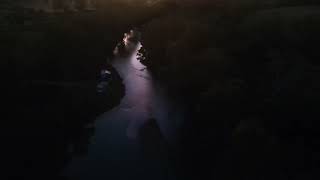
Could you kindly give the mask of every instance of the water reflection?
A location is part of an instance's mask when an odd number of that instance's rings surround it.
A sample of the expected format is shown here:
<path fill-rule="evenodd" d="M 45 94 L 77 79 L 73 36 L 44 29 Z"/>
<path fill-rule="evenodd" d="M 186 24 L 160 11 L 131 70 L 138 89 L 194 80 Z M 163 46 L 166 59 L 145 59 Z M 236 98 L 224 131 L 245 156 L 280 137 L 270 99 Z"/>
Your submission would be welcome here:
<path fill-rule="evenodd" d="M 114 61 L 113 65 L 118 71 L 123 79 L 126 86 L 126 94 L 119 108 L 120 111 L 124 111 L 130 115 L 130 119 L 129 124 L 127 129 L 127 133 L 128 137 L 133 138 L 137 136 L 139 128 L 152 116 L 151 111 L 152 113 L 152 98 L 154 90 L 152 78 L 151 74 L 146 70 L 140 71 L 145 68 L 142 64 L 138 62 L 136 58 L 137 58 L 135 53 L 127 58 L 120 58 Z M 137 45 L 139 49 L 142 45 Z"/>
<path fill-rule="evenodd" d="M 165 95 L 165 91 L 160 84 L 155 81 L 150 73 L 143 64 L 138 61 L 137 52 L 142 47 L 139 42 L 133 52 L 124 56 L 118 56 L 111 62 L 122 78 L 125 85 L 125 95 L 119 106 L 104 114 L 99 117 L 96 122 L 96 130 L 95 137 L 89 146 L 88 154 L 86 157 L 76 158 L 71 162 L 66 170 L 66 175 L 78 179 L 176 179 L 170 166 L 168 145 L 177 139 L 178 121 L 182 119 L 181 112 Z"/>

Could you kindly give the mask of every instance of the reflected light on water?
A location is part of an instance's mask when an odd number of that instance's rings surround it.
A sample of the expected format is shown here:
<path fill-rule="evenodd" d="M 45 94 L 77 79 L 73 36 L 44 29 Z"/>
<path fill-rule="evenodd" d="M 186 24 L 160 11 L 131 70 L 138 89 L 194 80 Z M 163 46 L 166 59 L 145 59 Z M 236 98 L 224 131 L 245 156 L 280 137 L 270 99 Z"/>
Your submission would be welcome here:
<path fill-rule="evenodd" d="M 132 50 L 134 51 L 127 56 L 123 57 L 119 56 L 114 60 L 112 64 L 117 70 L 122 78 L 126 88 L 125 96 L 122 100 L 120 105 L 117 109 L 122 112 L 122 114 L 126 116 L 128 121 L 127 136 L 131 139 L 136 139 L 139 133 L 139 129 L 152 117 L 153 105 L 152 106 L 154 87 L 151 74 L 146 68 L 138 59 L 138 50 L 142 47 L 141 43 L 136 44 L 129 41 L 128 38 L 130 35 L 126 33 L 123 42 L 127 50 Z"/>
<path fill-rule="evenodd" d="M 137 52 L 142 46 L 138 43 L 135 50 L 130 55 L 122 56 L 118 56 L 111 62 L 123 80 L 125 87 L 125 95 L 118 106 L 98 117 L 95 126 L 95 135 L 93 141 L 88 146 L 88 155 L 83 158 L 76 158 L 70 163 L 69 167 L 66 171 L 67 176 L 83 179 L 93 179 L 97 177 L 105 179 L 130 179 L 130 173 L 136 174 L 137 179 L 156 179 L 161 175 L 166 174 L 162 170 L 167 168 L 166 155 L 163 150 L 166 148 L 167 141 L 174 140 L 176 136 L 176 124 L 177 120 L 182 118 L 179 111 L 175 106 L 167 97 L 160 85 L 152 78 L 151 74 L 148 70 L 138 59 Z M 156 150 L 152 152 L 152 157 L 159 159 L 156 161 L 148 161 L 142 156 L 141 147 L 145 150 L 153 150 L 156 145 Z M 140 173 L 142 169 L 146 169 L 150 167 L 154 168 L 154 172 L 150 173 L 146 172 Z M 102 168 L 108 167 L 111 170 L 107 173 Z M 122 173 L 117 173 L 121 168 Z"/>

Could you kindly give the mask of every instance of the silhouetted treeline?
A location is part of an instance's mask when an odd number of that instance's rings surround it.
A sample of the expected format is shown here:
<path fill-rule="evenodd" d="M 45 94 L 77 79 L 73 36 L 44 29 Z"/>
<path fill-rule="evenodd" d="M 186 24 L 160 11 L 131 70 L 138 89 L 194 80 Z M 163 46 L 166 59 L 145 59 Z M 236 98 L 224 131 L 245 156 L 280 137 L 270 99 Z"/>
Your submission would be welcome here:
<path fill-rule="evenodd" d="M 320 76 L 318 59 L 319 55 L 317 48 L 320 41 L 319 29 L 320 9 L 319 3 L 315 1 L 237 1 L 227 0 L 212 4 L 192 6 L 184 6 L 172 13 L 153 20 L 144 26 L 143 35 L 143 44 L 147 51 L 148 58 L 142 61 L 151 68 L 156 76 L 168 84 L 175 96 L 180 95 L 189 102 L 190 110 L 190 120 L 185 123 L 184 127 L 183 144 L 181 148 L 181 175 L 186 179 L 319 179 L 319 172 L 315 163 L 319 158 L 320 151 L 317 147 L 319 135 L 319 114 L 317 108 L 320 101 L 319 86 L 317 80 Z"/>

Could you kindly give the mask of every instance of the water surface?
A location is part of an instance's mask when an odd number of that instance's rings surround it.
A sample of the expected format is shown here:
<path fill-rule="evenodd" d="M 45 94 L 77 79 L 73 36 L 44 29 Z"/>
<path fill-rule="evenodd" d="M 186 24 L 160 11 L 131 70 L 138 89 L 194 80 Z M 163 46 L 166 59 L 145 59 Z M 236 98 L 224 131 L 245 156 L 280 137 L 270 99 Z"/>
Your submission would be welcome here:
<path fill-rule="evenodd" d="M 183 118 L 182 110 L 166 96 L 165 89 L 155 80 L 145 66 L 139 63 L 136 52 L 126 58 L 121 57 L 115 58 L 112 63 L 123 79 L 126 89 L 126 93 L 119 106 L 103 114 L 96 120 L 95 129 L 95 135 L 88 147 L 88 154 L 84 157 L 77 157 L 73 158 L 66 171 L 66 175 L 78 179 L 154 179 L 176 179 L 170 157 L 172 147 L 178 139 L 179 124 Z"/>

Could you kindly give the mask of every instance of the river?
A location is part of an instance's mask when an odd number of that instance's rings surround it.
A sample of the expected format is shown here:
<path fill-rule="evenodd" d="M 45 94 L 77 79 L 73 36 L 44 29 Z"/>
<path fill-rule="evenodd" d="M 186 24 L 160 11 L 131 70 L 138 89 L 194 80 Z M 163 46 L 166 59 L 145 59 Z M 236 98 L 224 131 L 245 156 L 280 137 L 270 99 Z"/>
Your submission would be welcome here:
<path fill-rule="evenodd" d="M 126 93 L 119 106 L 99 116 L 95 122 L 95 134 L 88 146 L 88 152 L 86 156 L 82 157 L 73 157 L 66 169 L 64 174 L 72 179 L 133 179 L 148 180 L 177 179 L 174 171 L 174 167 L 171 158 L 173 149 L 179 138 L 179 127 L 184 115 L 182 108 L 172 101 L 166 95 L 166 90 L 152 76 L 148 69 L 137 60 L 137 51 L 125 58 L 119 57 L 113 59 L 112 64 L 119 73 L 123 80 L 126 89 Z M 141 44 L 137 49 L 141 48 Z"/>

